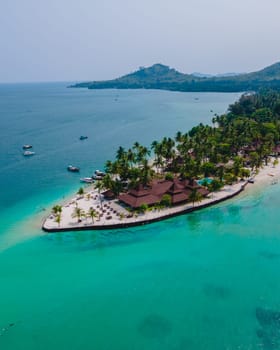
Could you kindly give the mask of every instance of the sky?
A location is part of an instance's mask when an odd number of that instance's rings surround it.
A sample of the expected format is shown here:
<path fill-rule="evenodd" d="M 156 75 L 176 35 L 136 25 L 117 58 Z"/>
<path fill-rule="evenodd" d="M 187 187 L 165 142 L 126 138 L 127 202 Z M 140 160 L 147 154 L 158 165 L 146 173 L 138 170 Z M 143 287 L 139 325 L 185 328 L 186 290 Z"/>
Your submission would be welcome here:
<path fill-rule="evenodd" d="M 0 0 L 0 82 L 82 81 L 111 79 L 135 71 L 141 66 L 147 67 L 155 63 L 163 63 L 184 73 L 200 72 L 214 74 L 233 72 L 249 72 L 259 70 L 280 60 L 280 47 L 279 43 L 280 23 L 279 19 L 280 7 L 280 0 L 123 0 Z"/>

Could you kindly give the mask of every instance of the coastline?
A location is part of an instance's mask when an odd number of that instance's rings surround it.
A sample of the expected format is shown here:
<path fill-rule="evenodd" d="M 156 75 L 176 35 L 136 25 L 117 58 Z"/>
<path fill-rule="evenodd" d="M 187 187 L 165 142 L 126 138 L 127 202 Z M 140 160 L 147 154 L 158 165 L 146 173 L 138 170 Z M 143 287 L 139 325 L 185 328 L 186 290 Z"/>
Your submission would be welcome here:
<path fill-rule="evenodd" d="M 273 166 L 271 162 L 266 166 L 260 168 L 254 178 L 254 184 L 251 184 L 247 181 L 241 181 L 232 185 L 225 185 L 220 191 L 211 193 L 209 196 L 198 203 L 188 203 L 159 210 L 153 210 L 136 216 L 128 217 L 129 212 L 115 200 L 103 200 L 103 207 L 104 215 L 98 219 L 92 220 L 88 218 L 84 218 L 80 220 L 73 218 L 72 213 L 77 205 L 86 212 L 91 207 L 100 211 L 100 204 L 98 192 L 92 186 L 88 186 L 90 198 L 86 196 L 74 198 L 62 206 L 61 222 L 59 226 L 54 217 L 51 213 L 43 222 L 42 229 L 47 232 L 81 231 L 82 230 L 96 230 L 117 229 L 143 225 L 167 219 L 175 216 L 182 215 L 211 206 L 221 202 L 225 201 L 238 195 L 245 190 L 248 186 L 257 189 L 272 183 L 276 184 L 280 179 L 280 164 Z"/>

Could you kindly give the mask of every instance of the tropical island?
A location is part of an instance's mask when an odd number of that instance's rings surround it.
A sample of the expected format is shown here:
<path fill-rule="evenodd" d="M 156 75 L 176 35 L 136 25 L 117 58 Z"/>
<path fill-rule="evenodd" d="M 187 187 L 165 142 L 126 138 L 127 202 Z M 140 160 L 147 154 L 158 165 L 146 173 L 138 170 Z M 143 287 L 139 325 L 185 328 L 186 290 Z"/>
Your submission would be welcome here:
<path fill-rule="evenodd" d="M 275 184 L 278 180 L 275 172 L 280 173 L 278 158 L 280 152 L 280 92 L 270 90 L 242 95 L 238 102 L 230 105 L 227 114 L 213 117 L 211 126 L 200 124 L 185 133 L 177 132 L 175 138 L 165 137 L 159 141 L 153 141 L 150 148 L 136 142 L 127 150 L 121 147 L 117 150 L 115 160 L 106 162 L 104 174 L 86 194 L 84 188 L 80 188 L 76 197 L 63 206 L 55 205 L 51 213 L 43 223 L 43 229 L 48 232 L 71 230 L 119 228 L 145 224 L 200 209 L 233 197 L 243 191 L 248 183 L 253 183 L 261 173 L 272 177 Z"/>
<path fill-rule="evenodd" d="M 261 89 L 271 89 L 280 90 L 280 61 L 257 72 L 242 74 L 229 74 L 214 76 L 195 74 L 187 74 L 181 73 L 162 64 L 155 64 L 149 68 L 141 67 L 137 71 L 112 80 L 102 81 L 96 81 L 84 82 L 73 85 L 69 87 L 95 89 L 156 89 L 187 92 L 234 92 L 257 91 Z"/>

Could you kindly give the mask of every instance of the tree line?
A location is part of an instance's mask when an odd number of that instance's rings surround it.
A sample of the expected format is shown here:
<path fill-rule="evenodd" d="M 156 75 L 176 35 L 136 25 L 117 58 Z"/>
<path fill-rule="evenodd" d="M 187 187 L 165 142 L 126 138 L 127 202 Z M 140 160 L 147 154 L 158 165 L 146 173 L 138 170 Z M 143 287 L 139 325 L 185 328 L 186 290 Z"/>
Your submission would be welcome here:
<path fill-rule="evenodd" d="M 121 192 L 134 188 L 140 185 L 148 186 L 152 179 L 156 178 L 160 179 L 164 178 L 169 179 L 177 178 L 190 180 L 212 176 L 215 180 L 207 185 L 211 191 L 217 189 L 226 183 L 231 184 L 239 178 L 249 177 L 250 171 L 258 169 L 263 163 L 267 164 L 271 156 L 278 156 L 277 147 L 280 143 L 280 93 L 276 91 L 262 91 L 258 93 L 245 94 L 236 102 L 229 106 L 228 113 L 221 115 L 215 115 L 212 120 L 212 125 L 205 125 L 201 123 L 184 133 L 178 130 L 174 138 L 165 137 L 161 140 L 152 142 L 151 146 L 147 147 L 136 142 L 130 148 L 126 149 L 121 146 L 117 150 L 115 160 L 106 162 L 105 167 L 106 176 L 98 182 L 97 187 L 111 190 L 116 196 Z"/>

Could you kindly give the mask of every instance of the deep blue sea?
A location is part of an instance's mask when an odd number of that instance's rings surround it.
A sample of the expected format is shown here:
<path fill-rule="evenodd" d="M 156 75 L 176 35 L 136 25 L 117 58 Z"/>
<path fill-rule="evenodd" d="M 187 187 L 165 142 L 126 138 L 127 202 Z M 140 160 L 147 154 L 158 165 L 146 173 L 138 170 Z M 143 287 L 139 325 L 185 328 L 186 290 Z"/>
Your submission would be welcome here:
<path fill-rule="evenodd" d="M 178 130 L 186 131 L 199 122 L 210 123 L 213 115 L 225 112 L 228 105 L 238 99 L 239 94 L 203 93 L 183 93 L 147 90 L 91 90 L 66 88 L 67 83 L 15 84 L 0 85 L 0 273 L 0 350 L 54 350 L 58 349 L 109 350 L 187 350 L 280 349 L 280 226 L 279 221 L 280 185 L 254 190 L 253 186 L 238 198 L 204 210 L 146 226 L 126 230 L 75 232 L 48 234 L 41 231 L 41 222 L 52 206 L 62 202 L 80 187 L 79 177 L 91 175 L 95 169 L 102 169 L 105 161 L 113 158 L 118 146 L 130 147 L 136 140 L 148 146 L 152 141 L 165 136 L 174 136 Z M 36 154 L 32 157 L 22 156 L 22 144 L 32 144 Z M 81 168 L 81 174 L 68 173 L 66 168 L 70 163 Z M 88 135 L 88 140 L 80 141 L 80 135 Z"/>

